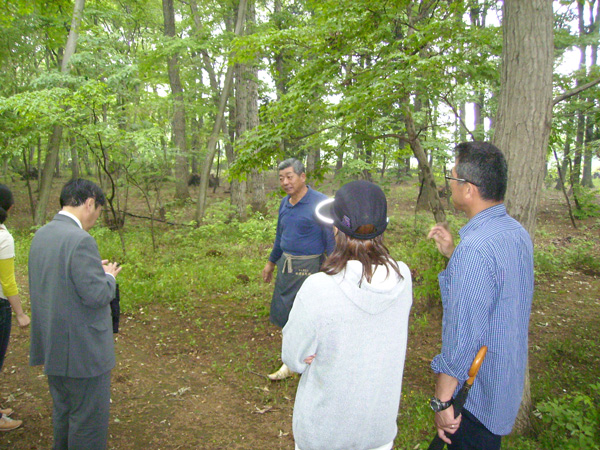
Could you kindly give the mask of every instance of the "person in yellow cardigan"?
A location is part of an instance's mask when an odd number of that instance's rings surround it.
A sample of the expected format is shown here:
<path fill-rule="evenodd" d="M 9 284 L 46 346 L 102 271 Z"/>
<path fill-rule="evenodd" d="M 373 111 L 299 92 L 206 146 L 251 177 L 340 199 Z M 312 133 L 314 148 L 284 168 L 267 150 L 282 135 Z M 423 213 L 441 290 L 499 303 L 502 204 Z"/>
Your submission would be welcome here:
<path fill-rule="evenodd" d="M 0 371 L 2 368 L 7 349 L 11 331 L 12 310 L 16 315 L 17 322 L 20 327 L 27 327 L 31 319 L 23 311 L 15 278 L 14 265 L 15 250 L 13 238 L 4 224 L 10 211 L 14 205 L 13 195 L 8 187 L 0 184 Z M 22 420 L 15 420 L 8 417 L 14 411 L 9 408 L 0 410 L 0 431 L 9 431 L 17 428 L 22 424 Z"/>

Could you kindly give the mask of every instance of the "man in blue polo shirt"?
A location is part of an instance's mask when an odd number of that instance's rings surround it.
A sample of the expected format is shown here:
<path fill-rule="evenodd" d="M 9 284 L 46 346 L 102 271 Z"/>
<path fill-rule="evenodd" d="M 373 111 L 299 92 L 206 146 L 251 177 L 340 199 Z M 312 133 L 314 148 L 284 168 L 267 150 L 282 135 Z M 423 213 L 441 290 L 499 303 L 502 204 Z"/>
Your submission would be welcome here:
<path fill-rule="evenodd" d="M 280 185 L 288 195 L 282 199 L 280 204 L 276 236 L 271 254 L 262 272 L 263 279 L 267 284 L 272 280 L 274 271 L 277 266 L 277 275 L 271 304 L 270 319 L 272 323 L 282 328 L 286 324 L 296 294 L 308 276 L 319 271 L 325 252 L 330 255 L 335 246 L 333 228 L 318 221 L 315 215 L 316 206 L 328 197 L 306 185 L 306 175 L 304 165 L 298 160 L 291 158 L 278 165 Z M 284 363 L 279 370 L 268 376 L 272 380 L 280 380 L 292 375 L 291 371 Z"/>
<path fill-rule="evenodd" d="M 431 229 L 428 237 L 434 239 L 439 251 L 450 259 L 447 268 L 438 275 L 443 305 L 442 350 L 432 361 L 431 366 L 438 375 L 434 396 L 430 403 L 435 413 L 435 422 L 439 435 L 448 445 L 449 450 L 500 450 L 501 437 L 510 433 L 518 412 L 523 390 L 528 350 L 528 326 L 534 285 L 533 262 L 533 246 L 529 234 L 518 222 L 508 215 L 503 202 L 507 183 L 507 166 L 504 156 L 497 147 L 485 142 L 460 143 L 456 148 L 456 164 L 449 176 L 453 203 L 457 209 L 466 213 L 469 221 L 459 232 L 461 241 L 455 248 L 452 236 L 446 227 L 438 224 Z M 468 376 L 469 367 L 479 348 L 484 345 L 488 346 L 488 352 L 465 404 L 462 415 L 455 419 L 452 399 Z"/>

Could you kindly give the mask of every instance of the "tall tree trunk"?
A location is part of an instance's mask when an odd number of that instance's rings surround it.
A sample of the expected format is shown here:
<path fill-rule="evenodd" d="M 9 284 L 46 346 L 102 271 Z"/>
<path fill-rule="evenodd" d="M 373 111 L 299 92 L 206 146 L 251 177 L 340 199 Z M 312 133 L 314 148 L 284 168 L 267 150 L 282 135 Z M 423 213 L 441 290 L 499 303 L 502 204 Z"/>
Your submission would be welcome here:
<path fill-rule="evenodd" d="M 557 190 L 562 190 L 564 186 L 563 185 L 564 181 L 568 179 L 566 175 L 570 164 L 569 165 L 570 153 L 570 148 L 571 140 L 567 133 L 565 140 L 563 151 L 563 159 L 560 165 L 560 170 L 562 175 L 562 179 L 559 175 L 555 188 Z"/>
<path fill-rule="evenodd" d="M 585 143 L 583 157 L 583 170 L 581 184 L 586 187 L 590 188 L 594 187 L 592 176 L 592 162 L 594 154 L 592 148 L 594 137 L 594 129 L 596 122 L 594 115 L 587 113 L 586 118 Z M 589 2 L 590 24 L 588 27 L 588 33 L 597 38 L 597 34 L 599 29 L 600 11 L 600 0 L 596 1 L 596 13 L 593 12 L 594 2 Z M 597 63 L 598 44 L 590 44 L 591 49 L 590 68 L 590 72 L 593 71 Z M 594 105 L 594 98 L 591 96 L 587 96 L 587 105 Z"/>
<path fill-rule="evenodd" d="M 202 116 L 198 117 L 193 117 L 191 120 L 192 133 L 191 142 L 191 173 L 197 174 L 198 170 L 198 159 L 201 146 L 201 132 L 203 124 L 203 120 Z"/>
<path fill-rule="evenodd" d="M 245 64 L 236 63 L 234 68 L 235 80 L 235 139 L 237 146 L 244 137 L 247 127 L 248 102 L 247 93 L 246 66 Z M 243 221 L 247 219 L 246 204 L 246 181 L 235 178 L 231 180 L 231 200 L 236 209 L 239 219 Z M 232 149 L 231 153 L 227 155 L 230 167 L 235 162 L 236 154 Z"/>
<path fill-rule="evenodd" d="M 275 84 L 277 96 L 279 102 L 287 90 L 288 72 L 283 51 L 282 49 L 275 56 Z M 274 0 L 274 14 L 276 15 L 278 22 L 278 29 L 282 30 L 282 21 L 280 18 L 282 11 L 282 0 Z M 281 155 L 286 155 L 286 150 L 288 146 L 285 137 L 279 143 L 279 147 Z"/>
<path fill-rule="evenodd" d="M 595 140 L 594 131 L 595 122 L 592 115 L 587 115 L 586 120 L 585 135 L 585 139 L 583 153 L 583 165 L 581 185 L 588 188 L 593 188 L 594 186 L 592 176 L 592 162 L 594 155 L 592 147 Z M 593 99 L 590 99 L 593 103 Z"/>
<path fill-rule="evenodd" d="M 577 124 L 574 150 L 573 155 L 570 181 L 572 186 L 578 185 L 580 184 L 581 176 L 582 150 L 584 146 L 585 134 L 585 113 L 581 110 L 577 112 Z"/>
<path fill-rule="evenodd" d="M 202 169 L 196 213 L 195 218 L 198 225 L 204 217 L 206 202 L 206 197 L 208 186 L 208 180 L 216 151 L 219 134 L 222 127 L 224 113 L 231 87 L 233 75 L 233 64 L 229 64 L 220 98 L 218 111 L 213 129 L 208 143 L 207 154 Z M 240 35 L 243 29 L 244 18 L 247 4 L 247 0 L 240 0 L 235 30 L 235 35 Z"/>
<path fill-rule="evenodd" d="M 477 89 L 475 93 L 474 106 L 474 128 L 473 135 L 476 140 L 484 140 L 485 138 L 484 116 L 485 94 L 481 89 Z M 485 7 L 477 3 L 478 6 L 470 8 L 470 16 L 472 25 L 479 28 L 484 28 L 487 11 Z"/>
<path fill-rule="evenodd" d="M 306 161 L 306 169 L 307 175 L 314 175 L 315 171 L 319 168 L 320 156 L 320 148 L 315 148 L 309 150 L 307 154 Z M 361 147 L 362 149 L 362 144 Z"/>
<path fill-rule="evenodd" d="M 252 130 L 258 127 L 259 123 L 258 106 L 258 62 L 256 58 L 248 68 L 247 73 L 247 129 Z M 253 169 L 250 174 L 251 198 L 250 202 L 253 211 L 259 211 L 266 214 L 266 198 L 263 173 Z M 247 34 L 254 34 L 256 26 L 256 17 L 255 0 L 251 0 L 248 6 L 247 29 Z"/>
<path fill-rule="evenodd" d="M 463 100 L 460 105 L 460 109 L 458 121 L 459 121 L 458 127 L 459 141 L 460 142 L 465 142 L 467 139 L 467 131 L 468 131 L 465 127 L 466 121 L 465 123 L 466 113 L 466 104 Z"/>
<path fill-rule="evenodd" d="M 498 100 L 498 109 L 493 142 L 506 154 L 509 172 L 506 203 L 509 213 L 523 224 L 533 239 L 539 198 L 543 185 L 544 169 L 551 123 L 552 105 L 553 43 L 553 17 L 552 0 L 505 0 L 503 6 L 503 44 L 500 94 Z M 528 366 L 522 402 L 515 426 L 515 432 L 522 432 L 528 428 L 531 406 L 529 371 Z"/>
<path fill-rule="evenodd" d="M 76 179 L 80 178 L 79 161 L 77 149 L 75 136 L 72 136 L 70 140 L 71 162 L 71 169 L 72 173 L 71 178 Z"/>
<path fill-rule="evenodd" d="M 189 171 L 187 146 L 186 139 L 186 127 L 185 108 L 182 85 L 180 80 L 178 54 L 174 53 L 168 60 L 168 72 L 173 101 L 172 134 L 174 143 L 176 148 L 175 167 L 175 198 L 184 199 L 189 197 L 188 182 Z M 164 32 L 165 36 L 172 38 L 176 37 L 175 23 L 174 4 L 173 0 L 163 0 Z"/>
<path fill-rule="evenodd" d="M 581 180 L 581 167 L 585 136 L 585 114 L 582 106 L 577 113 L 577 123 L 576 140 L 573 158 L 573 164 L 571 170 L 571 186 L 579 185 Z M 579 46 L 580 56 L 579 67 L 578 71 L 580 75 L 575 85 L 579 86 L 585 82 L 586 66 L 586 44 L 582 42 Z M 584 1 L 577 2 L 578 12 L 578 25 L 580 38 L 583 39 L 586 33 L 584 21 Z"/>
<path fill-rule="evenodd" d="M 62 125 L 55 125 L 51 136 L 49 140 L 46 158 L 40 179 L 39 191 L 34 220 L 36 226 L 41 226 L 44 222 L 55 168 L 58 158 L 62 136 Z M 84 8 L 85 0 L 76 0 L 70 29 L 61 65 L 61 73 L 65 74 L 69 72 L 69 61 L 76 49 L 80 26 Z"/>

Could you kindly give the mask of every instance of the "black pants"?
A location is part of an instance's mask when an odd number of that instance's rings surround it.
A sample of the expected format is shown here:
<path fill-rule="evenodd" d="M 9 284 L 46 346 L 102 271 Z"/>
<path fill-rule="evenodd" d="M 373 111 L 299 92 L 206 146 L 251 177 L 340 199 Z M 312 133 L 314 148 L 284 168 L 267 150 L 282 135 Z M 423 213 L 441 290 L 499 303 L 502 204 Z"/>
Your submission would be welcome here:
<path fill-rule="evenodd" d="M 453 444 L 447 446 L 448 450 L 499 450 L 501 447 L 501 436 L 491 433 L 481 422 L 465 409 L 463 409 L 461 423 L 458 430 L 452 435 L 447 435 Z"/>
<path fill-rule="evenodd" d="M 11 330 L 12 310 L 10 304 L 7 299 L 0 298 L 0 371 L 2 368 L 5 356 L 7 351 Z"/>

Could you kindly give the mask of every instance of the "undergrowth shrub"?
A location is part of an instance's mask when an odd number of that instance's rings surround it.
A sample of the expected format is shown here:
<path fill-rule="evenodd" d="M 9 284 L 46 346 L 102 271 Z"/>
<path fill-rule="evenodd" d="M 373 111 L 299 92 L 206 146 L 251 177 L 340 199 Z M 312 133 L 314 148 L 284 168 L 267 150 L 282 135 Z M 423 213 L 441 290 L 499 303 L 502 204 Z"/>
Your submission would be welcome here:
<path fill-rule="evenodd" d="M 418 216 L 401 219 L 392 227 L 390 235 L 385 237 L 392 256 L 397 260 L 405 262 L 411 270 L 413 278 L 413 293 L 415 305 L 422 305 L 427 310 L 438 304 L 441 304 L 441 300 L 438 281 L 438 274 L 445 269 L 448 260 L 438 252 L 435 242 L 431 239 L 427 239 L 427 235 L 433 225 L 430 215 L 416 215 Z M 463 219 L 449 215 L 448 218 L 452 232 L 456 239 L 457 232 L 463 224 Z"/>
<path fill-rule="evenodd" d="M 398 427 L 398 432 L 394 442 L 394 448 L 399 449 L 427 449 L 430 441 L 435 434 L 435 429 L 433 419 L 433 414 L 429 405 L 429 398 L 428 394 L 411 390 L 405 388 L 402 393 L 397 423 Z"/>
<path fill-rule="evenodd" d="M 534 253 L 534 262 L 536 275 L 555 276 L 561 275 L 567 270 L 585 270 L 600 271 L 600 257 L 594 248 L 595 243 L 590 239 L 574 238 L 570 241 L 559 248 L 553 244 L 548 244 L 543 247 L 536 247 Z"/>
<path fill-rule="evenodd" d="M 578 205 L 579 207 L 574 209 L 573 215 L 576 219 L 581 220 L 592 217 L 600 217 L 600 202 L 599 202 L 595 191 L 580 185 L 574 185 L 573 188 L 574 194 L 577 199 Z"/>
<path fill-rule="evenodd" d="M 600 382 L 590 385 L 590 394 L 578 392 L 572 394 L 568 393 L 561 397 L 538 404 L 536 414 L 541 423 L 538 440 L 543 448 L 553 448 L 566 450 L 595 449 L 600 449 L 600 410 L 598 406 L 600 399 Z"/>
<path fill-rule="evenodd" d="M 594 249 L 594 243 L 591 239 L 587 240 L 579 238 L 575 238 L 572 242 L 572 245 L 566 248 L 564 253 L 566 264 L 577 270 L 588 269 L 600 271 L 600 257 Z"/>
<path fill-rule="evenodd" d="M 174 227 L 162 228 L 158 235 L 158 244 L 155 252 L 152 246 L 151 237 L 146 227 L 128 227 L 125 231 L 126 255 L 123 254 L 119 235 L 105 228 L 98 227 L 92 228 L 92 234 L 97 240 L 102 257 L 122 263 L 124 269 L 118 279 L 121 291 L 122 306 L 124 311 L 153 303 L 162 303 L 184 312 L 203 302 L 220 302 L 232 299 L 245 300 L 263 297 L 264 284 L 259 279 L 259 274 L 266 260 L 275 235 L 276 219 L 253 212 L 247 221 L 241 222 L 232 216 L 233 211 L 228 202 L 213 203 L 207 211 L 205 220 L 200 227 Z"/>

